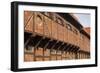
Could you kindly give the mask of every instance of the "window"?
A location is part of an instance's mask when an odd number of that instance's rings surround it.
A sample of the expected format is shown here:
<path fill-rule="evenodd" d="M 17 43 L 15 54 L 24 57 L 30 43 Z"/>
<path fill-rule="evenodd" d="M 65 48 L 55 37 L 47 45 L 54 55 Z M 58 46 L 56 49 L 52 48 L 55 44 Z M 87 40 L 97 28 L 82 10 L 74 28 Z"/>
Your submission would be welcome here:
<path fill-rule="evenodd" d="M 75 33 L 78 34 L 77 30 L 75 30 Z"/>
<path fill-rule="evenodd" d="M 67 26 L 68 30 L 72 30 L 72 28 L 70 24 L 67 24 Z"/>
<path fill-rule="evenodd" d="M 58 17 L 56 17 L 56 22 L 63 26 L 64 26 L 62 19 Z"/>
<path fill-rule="evenodd" d="M 61 55 L 61 51 L 57 51 L 57 54 L 60 55 Z"/>
<path fill-rule="evenodd" d="M 82 41 L 84 38 L 84 37 L 81 33 L 80 36 Z"/>
<path fill-rule="evenodd" d="M 34 47 L 30 46 L 27 46 L 25 49 L 26 52 L 33 52 Z"/>
<path fill-rule="evenodd" d="M 36 24 L 37 22 L 38 26 L 42 26 L 43 24 L 42 19 L 40 15 L 37 15 L 36 22 L 37 20 Z"/>
<path fill-rule="evenodd" d="M 49 49 L 45 49 L 44 52 L 44 56 L 50 56 L 50 50 Z"/>
<path fill-rule="evenodd" d="M 45 15 L 51 19 L 54 19 L 54 15 L 52 13 L 48 12 L 44 12 L 44 16 Z"/>
<path fill-rule="evenodd" d="M 52 49 L 54 50 L 51 50 L 51 54 L 56 54 L 56 50 Z"/>
<path fill-rule="evenodd" d="M 43 48 L 39 47 L 38 46 L 35 50 L 35 56 L 43 56 Z"/>
<path fill-rule="evenodd" d="M 79 34 L 78 33 L 76 29 L 73 29 L 73 31 L 75 34 Z"/>
<path fill-rule="evenodd" d="M 39 14 L 37 15 L 35 21 L 36 19 L 35 24 L 36 22 L 35 27 L 35 32 L 40 33 L 38 34 L 43 34 L 43 22 L 42 15 Z"/>
<path fill-rule="evenodd" d="M 57 18 L 57 22 L 60 24 L 62 24 L 62 20 L 59 18 Z"/>
<path fill-rule="evenodd" d="M 45 15 L 48 16 L 49 16 L 49 13 L 48 12 L 44 12 Z"/>

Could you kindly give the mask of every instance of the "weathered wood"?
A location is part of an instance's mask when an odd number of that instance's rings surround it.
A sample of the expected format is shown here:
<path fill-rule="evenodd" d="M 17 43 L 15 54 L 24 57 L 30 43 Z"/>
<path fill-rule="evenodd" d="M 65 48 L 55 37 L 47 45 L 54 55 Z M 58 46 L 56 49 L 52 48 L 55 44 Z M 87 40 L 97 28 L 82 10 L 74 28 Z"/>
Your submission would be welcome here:
<path fill-rule="evenodd" d="M 41 13 L 42 12 L 37 12 L 25 11 L 24 14 L 24 27 L 25 31 L 30 32 L 34 35 L 34 34 L 39 35 L 43 37 L 45 36 L 46 37 L 52 39 L 53 39 L 57 42 L 52 46 L 51 45 L 51 49 L 47 49 L 48 44 L 49 46 L 49 41 L 43 48 L 37 47 L 43 42 L 42 39 L 43 39 L 42 37 L 40 41 L 38 41 L 38 42 L 34 47 L 34 51 L 33 55 L 28 53 L 25 53 L 24 58 L 26 62 L 29 61 L 42 61 L 55 60 L 59 60 L 63 59 L 61 60 L 72 59 L 81 59 L 90 58 L 90 53 L 89 55 L 90 49 L 90 40 L 87 36 L 80 32 L 80 30 L 78 29 L 63 18 L 58 14 L 54 13 L 51 13 L 49 16 L 49 13 L 45 14 Z M 59 41 L 63 43 L 58 46 L 60 47 L 56 47 L 58 49 L 55 49 L 55 47 L 56 45 Z M 62 48 L 62 45 L 66 43 L 67 44 L 74 45 L 72 46 L 64 45 L 66 46 Z M 61 54 L 58 54 L 58 52 L 60 48 L 62 49 Z M 83 51 L 81 52 L 80 53 L 77 49 L 76 51 L 77 48 L 74 47 L 80 47 L 79 50 Z M 56 52 L 55 54 L 51 54 L 53 53 L 52 50 L 54 50 L 54 48 Z M 31 40 L 27 40 L 27 42 L 23 45 L 27 46 L 25 45 Z M 67 16 L 66 19 L 68 19 Z M 36 49 L 39 48 L 41 49 Z M 68 48 L 70 49 L 67 49 Z"/>

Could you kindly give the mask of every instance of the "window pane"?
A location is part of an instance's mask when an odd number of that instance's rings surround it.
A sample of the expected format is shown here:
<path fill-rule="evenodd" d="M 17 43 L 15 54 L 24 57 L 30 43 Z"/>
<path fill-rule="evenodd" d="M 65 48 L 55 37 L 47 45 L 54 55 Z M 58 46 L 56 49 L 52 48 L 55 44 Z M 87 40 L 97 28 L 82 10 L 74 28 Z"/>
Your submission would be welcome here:
<path fill-rule="evenodd" d="M 35 27 L 35 31 L 38 33 L 43 34 L 43 21 L 41 13 L 40 15 L 37 15 L 35 21 L 36 19 L 35 24 L 36 22 Z"/>

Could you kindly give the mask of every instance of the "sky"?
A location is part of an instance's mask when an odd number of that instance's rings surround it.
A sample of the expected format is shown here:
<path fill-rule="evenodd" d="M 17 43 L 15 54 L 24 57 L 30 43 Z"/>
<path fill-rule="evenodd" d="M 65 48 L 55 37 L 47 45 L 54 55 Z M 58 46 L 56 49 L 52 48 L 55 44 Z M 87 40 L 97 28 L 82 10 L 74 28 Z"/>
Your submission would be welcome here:
<path fill-rule="evenodd" d="M 91 19 L 90 14 L 85 14 L 87 13 L 83 14 L 85 13 L 74 13 L 74 15 L 78 18 L 79 22 L 84 26 L 82 27 L 90 27 L 91 22 L 90 24 L 91 21 L 89 20 L 91 20 L 90 17 Z"/>

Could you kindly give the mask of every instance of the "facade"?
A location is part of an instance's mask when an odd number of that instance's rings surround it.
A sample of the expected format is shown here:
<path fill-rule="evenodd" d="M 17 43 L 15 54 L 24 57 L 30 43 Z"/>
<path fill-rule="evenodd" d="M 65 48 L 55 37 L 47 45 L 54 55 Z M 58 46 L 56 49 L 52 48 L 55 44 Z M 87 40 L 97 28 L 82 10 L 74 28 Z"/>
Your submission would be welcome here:
<path fill-rule="evenodd" d="M 90 58 L 90 35 L 85 31 L 83 26 L 79 23 L 77 18 L 72 14 L 68 13 L 60 13 L 44 12 L 40 12 L 24 11 L 24 60 L 25 62 L 36 61 L 42 61 L 59 60 L 64 60 L 81 59 L 86 59 Z"/>

